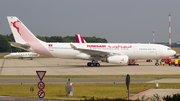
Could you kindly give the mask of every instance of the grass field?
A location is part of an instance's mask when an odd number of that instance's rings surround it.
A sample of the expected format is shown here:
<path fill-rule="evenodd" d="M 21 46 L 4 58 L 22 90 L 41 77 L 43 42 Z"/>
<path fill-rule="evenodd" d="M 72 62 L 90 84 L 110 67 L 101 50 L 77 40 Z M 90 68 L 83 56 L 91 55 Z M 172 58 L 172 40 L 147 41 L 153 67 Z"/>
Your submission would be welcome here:
<path fill-rule="evenodd" d="M 74 96 L 70 98 L 67 97 L 65 90 L 65 85 L 67 84 L 44 84 L 46 85 L 44 90 L 45 92 L 45 98 L 52 99 L 59 99 L 74 100 L 78 100 L 82 99 L 86 97 L 88 99 L 92 98 L 94 95 L 94 97 L 99 99 L 102 98 L 127 98 L 127 93 L 126 85 L 121 83 L 119 84 L 110 84 L 92 83 L 89 84 L 74 84 L 73 88 L 74 90 Z M 36 84 L 21 84 L 23 85 L 17 84 L 0 84 L 0 96 L 8 96 L 21 97 L 38 98 L 37 94 L 39 90 Z M 158 89 L 156 88 L 155 88 L 153 83 L 131 83 L 130 86 L 130 96 L 132 96 L 139 93 L 140 92 L 153 88 Z M 159 83 L 159 88 L 163 88 L 180 89 L 180 83 Z M 34 87 L 34 91 L 32 95 L 31 96 L 30 87 Z"/>

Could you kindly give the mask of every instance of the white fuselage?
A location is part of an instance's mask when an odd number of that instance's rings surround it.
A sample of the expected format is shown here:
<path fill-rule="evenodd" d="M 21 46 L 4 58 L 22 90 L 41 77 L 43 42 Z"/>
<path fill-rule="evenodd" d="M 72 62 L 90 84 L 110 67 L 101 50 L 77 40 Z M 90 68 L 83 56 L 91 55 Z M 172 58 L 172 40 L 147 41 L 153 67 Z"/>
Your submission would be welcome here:
<path fill-rule="evenodd" d="M 73 44 L 79 48 L 89 49 L 92 50 L 96 50 L 113 53 L 120 54 L 124 54 L 128 56 L 130 60 L 131 59 L 159 59 L 167 57 L 169 57 L 175 54 L 176 52 L 170 48 L 166 46 L 157 44 L 140 44 L 122 43 L 89 43 L 85 44 L 79 43 L 73 43 Z M 43 46 L 51 53 L 53 57 L 64 58 L 73 58 L 71 59 L 77 58 L 76 56 L 83 53 L 80 53 L 82 52 L 72 49 L 70 45 L 71 43 L 43 43 Z M 34 51 L 40 54 L 45 55 L 47 54 L 43 54 L 43 50 L 37 52 L 35 48 Z M 85 57 L 84 59 L 89 59 L 87 58 Z M 51 44 L 50 46 L 48 45 Z M 81 59 L 83 59 L 82 57 Z M 88 58 L 90 59 L 92 58 Z"/>

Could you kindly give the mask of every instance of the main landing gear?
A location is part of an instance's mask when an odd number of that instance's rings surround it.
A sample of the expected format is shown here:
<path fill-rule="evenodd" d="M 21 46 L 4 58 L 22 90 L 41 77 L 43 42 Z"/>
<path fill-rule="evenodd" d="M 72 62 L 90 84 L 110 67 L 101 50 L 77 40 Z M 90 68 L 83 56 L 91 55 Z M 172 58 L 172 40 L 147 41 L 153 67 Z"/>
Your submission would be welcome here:
<path fill-rule="evenodd" d="M 88 62 L 87 65 L 87 66 L 92 67 L 97 66 L 95 67 L 99 67 L 101 65 L 97 62 L 99 61 L 95 61 L 93 60 L 92 62 Z"/>
<path fill-rule="evenodd" d="M 129 60 L 129 61 L 128 65 L 131 66 L 135 66 L 135 65 L 139 66 L 139 64 L 135 63 L 138 61 L 136 60 Z"/>

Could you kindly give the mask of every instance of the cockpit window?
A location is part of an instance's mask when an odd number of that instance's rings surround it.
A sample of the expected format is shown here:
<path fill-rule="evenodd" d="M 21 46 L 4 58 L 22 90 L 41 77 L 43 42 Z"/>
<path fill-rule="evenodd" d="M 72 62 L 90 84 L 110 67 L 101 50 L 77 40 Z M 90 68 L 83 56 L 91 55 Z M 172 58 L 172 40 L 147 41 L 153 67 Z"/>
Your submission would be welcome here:
<path fill-rule="evenodd" d="M 171 48 L 167 48 L 167 50 L 173 50 Z"/>

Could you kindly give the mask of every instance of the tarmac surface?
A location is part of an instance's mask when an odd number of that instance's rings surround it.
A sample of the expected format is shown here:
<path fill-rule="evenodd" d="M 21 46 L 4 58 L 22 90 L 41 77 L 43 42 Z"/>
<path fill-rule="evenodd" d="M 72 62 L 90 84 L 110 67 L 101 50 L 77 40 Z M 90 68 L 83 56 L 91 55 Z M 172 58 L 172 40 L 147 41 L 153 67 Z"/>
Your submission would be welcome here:
<path fill-rule="evenodd" d="M 70 81 L 74 83 L 125 83 L 125 78 L 71 78 Z M 162 79 L 156 78 L 131 78 L 130 81 L 132 83 L 180 83 L 180 78 L 160 78 Z M 39 82 L 39 78 L 0 78 L 0 84 L 37 84 Z M 44 78 L 43 81 L 45 83 L 50 83 L 54 84 L 59 83 L 67 83 L 68 79 L 69 78 Z"/>
<path fill-rule="evenodd" d="M 180 89 L 150 89 L 146 91 L 145 91 L 135 95 L 135 96 L 128 98 L 134 100 L 138 98 L 141 99 L 144 95 L 145 98 L 144 99 L 148 98 L 152 98 L 154 94 L 155 95 L 158 94 L 158 95 L 160 99 L 160 100 L 164 101 L 162 99 L 162 97 L 166 97 L 164 96 L 168 95 L 172 96 L 173 94 L 180 93 Z M 152 100 L 147 100 L 150 101 Z"/>
<path fill-rule="evenodd" d="M 70 81 L 74 83 L 125 83 L 125 78 L 71 78 Z M 39 78 L 0 78 L 0 84 L 37 84 L 39 82 Z M 131 79 L 131 83 L 152 83 L 156 82 L 160 83 L 160 81 L 164 81 L 166 80 L 151 78 L 143 78 L 139 79 L 133 78 Z M 67 83 L 68 79 L 69 78 L 44 78 L 43 81 L 45 83 Z M 171 79 L 172 82 L 179 82 L 180 84 L 180 79 Z M 168 82 L 167 80 L 166 82 Z"/>
<path fill-rule="evenodd" d="M 140 60 L 136 63 L 139 63 L 139 66 L 136 66 L 120 65 L 108 63 L 100 62 L 101 66 L 99 67 L 87 67 L 86 63 L 90 61 L 80 60 L 67 59 L 51 58 L 34 58 L 34 60 L 30 60 L 29 58 L 24 58 L 26 59 L 0 59 L 0 75 L 36 75 L 36 71 L 40 70 L 47 71 L 46 74 L 47 75 L 123 75 L 129 74 L 132 75 L 151 74 L 180 74 L 180 67 L 174 66 L 155 66 L 155 60 L 152 62 L 147 62 L 144 60 Z"/>
<path fill-rule="evenodd" d="M 48 99 L 39 100 L 36 98 L 30 98 L 16 97 L 4 96 L 0 96 L 0 101 L 65 101 L 63 100 L 58 100 L 50 99 L 46 100 Z"/>

